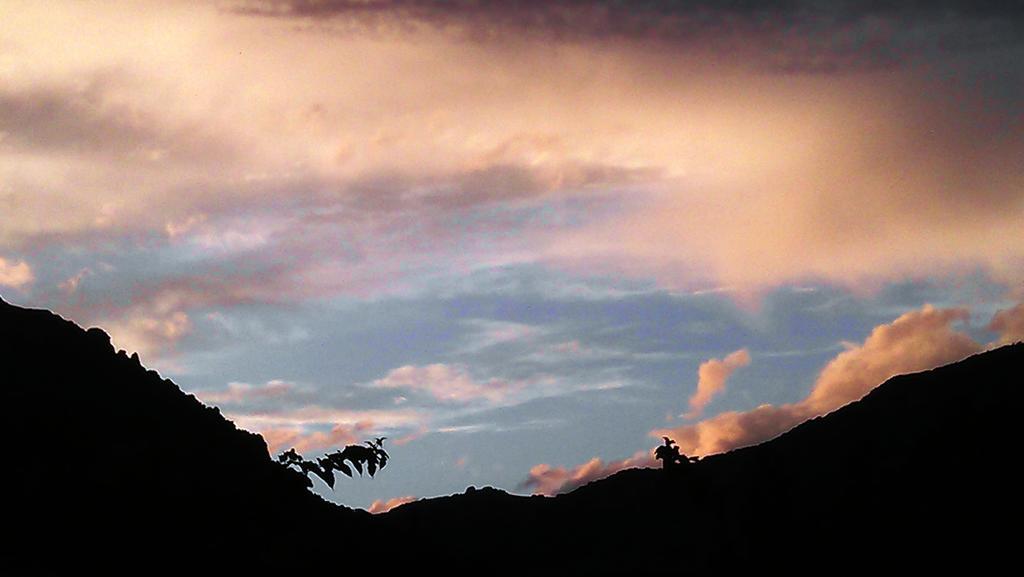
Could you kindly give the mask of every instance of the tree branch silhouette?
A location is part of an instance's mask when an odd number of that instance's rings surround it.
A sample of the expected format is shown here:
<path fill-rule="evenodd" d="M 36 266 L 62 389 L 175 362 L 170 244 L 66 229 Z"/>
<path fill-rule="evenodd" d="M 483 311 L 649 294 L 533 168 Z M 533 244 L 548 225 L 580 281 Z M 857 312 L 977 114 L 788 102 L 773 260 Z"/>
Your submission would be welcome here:
<path fill-rule="evenodd" d="M 349 477 L 353 477 L 353 468 L 361 475 L 366 471 L 372 478 L 378 470 L 385 468 L 390 457 L 383 447 L 383 443 L 386 437 L 380 437 L 371 441 L 367 441 L 360 445 L 347 445 L 344 449 L 329 453 L 313 461 L 305 459 L 293 448 L 280 454 L 277 458 L 278 462 L 287 468 L 300 472 L 307 477 L 307 486 L 313 486 L 308 476 L 311 473 L 322 479 L 329 487 L 334 488 L 336 470 Z"/>

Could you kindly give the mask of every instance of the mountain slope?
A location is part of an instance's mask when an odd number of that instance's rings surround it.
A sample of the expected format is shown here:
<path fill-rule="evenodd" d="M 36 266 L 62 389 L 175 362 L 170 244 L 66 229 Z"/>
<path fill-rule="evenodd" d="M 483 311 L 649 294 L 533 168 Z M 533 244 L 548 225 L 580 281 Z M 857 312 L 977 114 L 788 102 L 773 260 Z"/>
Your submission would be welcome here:
<path fill-rule="evenodd" d="M 951 569 L 990 570 L 1014 559 L 1017 532 L 1004 526 L 1020 513 L 1020 477 L 1014 460 L 1020 450 L 1021 370 L 1024 365 L 1024 345 L 1018 344 L 981 354 L 940 369 L 892 378 L 859 401 L 804 424 L 769 442 L 704 459 L 682 474 L 669 476 L 658 470 L 628 470 L 553 499 L 516 498 L 495 491 L 416 503 L 396 509 L 378 521 L 420 548 L 414 557 L 440 555 L 454 572 L 554 574 L 676 574 L 769 569 L 803 573 L 837 570 Z"/>
<path fill-rule="evenodd" d="M 207 407 L 121 351 L 116 354 L 107 335 L 99 329 L 86 330 L 49 312 L 19 308 L 0 301 L 0 401 L 5 409 L 0 431 L 8 446 L 0 492 L 6 525 L 18 528 L 14 536 L 0 542 L 0 562 L 42 573 L 62 573 L 70 567 L 90 566 L 115 571 L 170 569 L 178 564 L 195 569 L 196 563 L 240 569 L 247 567 L 293 566 L 280 560 L 308 548 L 320 549 L 309 529 L 330 525 L 339 537 L 358 534 L 368 515 L 336 507 L 307 491 L 304 478 L 272 462 L 262 437 L 236 428 L 214 408 Z M 160 559 L 158 566 L 139 565 Z"/>

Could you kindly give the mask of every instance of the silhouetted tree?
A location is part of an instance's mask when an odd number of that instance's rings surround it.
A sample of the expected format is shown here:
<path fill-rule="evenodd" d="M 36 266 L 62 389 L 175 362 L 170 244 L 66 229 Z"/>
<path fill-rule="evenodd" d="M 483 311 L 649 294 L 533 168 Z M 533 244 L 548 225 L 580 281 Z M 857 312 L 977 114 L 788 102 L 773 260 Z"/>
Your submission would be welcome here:
<path fill-rule="evenodd" d="M 293 467 L 308 477 L 308 473 L 313 473 L 333 489 L 335 480 L 334 471 L 339 471 L 349 477 L 353 477 L 353 467 L 361 476 L 365 469 L 372 478 L 378 470 L 385 468 L 390 455 L 383 449 L 383 442 L 387 437 L 380 437 L 371 441 L 367 441 L 362 445 L 348 445 L 343 449 L 325 455 L 314 461 L 306 460 L 292 448 L 277 457 L 279 463 L 286 467 Z"/>

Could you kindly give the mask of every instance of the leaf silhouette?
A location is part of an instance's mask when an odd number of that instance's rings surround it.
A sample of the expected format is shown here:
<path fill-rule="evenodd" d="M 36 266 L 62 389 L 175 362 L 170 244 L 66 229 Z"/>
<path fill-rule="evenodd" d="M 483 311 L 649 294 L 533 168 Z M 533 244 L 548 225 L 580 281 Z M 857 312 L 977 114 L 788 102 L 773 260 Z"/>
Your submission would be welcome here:
<path fill-rule="evenodd" d="M 334 488 L 335 476 L 333 471 L 332 464 L 328 458 L 322 458 L 318 460 L 319 467 L 315 473 L 328 484 L 329 487 Z"/>
<path fill-rule="evenodd" d="M 335 465 L 337 469 L 347 476 L 351 478 L 353 475 L 351 468 L 347 464 L 343 463 L 340 463 Z"/>

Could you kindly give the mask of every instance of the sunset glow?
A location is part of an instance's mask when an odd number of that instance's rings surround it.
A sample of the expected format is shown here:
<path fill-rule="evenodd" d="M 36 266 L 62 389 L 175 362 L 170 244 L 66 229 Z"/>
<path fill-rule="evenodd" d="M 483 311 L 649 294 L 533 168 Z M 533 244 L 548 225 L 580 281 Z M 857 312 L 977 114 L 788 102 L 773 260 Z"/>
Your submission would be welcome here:
<path fill-rule="evenodd" d="M 820 8 L 817 3 L 694 3 L 336 1 L 4 2 L 0 3 L 0 296 L 19 305 L 49 308 L 80 324 L 107 329 L 115 343 L 247 429 L 262 433 L 272 453 L 293 447 L 310 455 L 384 435 L 393 461 L 376 477 L 313 487 L 328 499 L 379 513 L 412 500 L 490 485 L 521 493 L 558 493 L 624 468 L 656 465 L 650 451 L 668 434 L 686 454 L 707 455 L 762 441 L 861 397 L 891 375 L 928 369 L 1024 336 L 1024 20 L 1018 12 L 940 2 L 941 8 Z"/>

